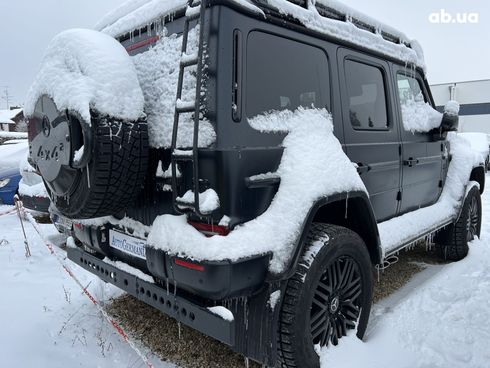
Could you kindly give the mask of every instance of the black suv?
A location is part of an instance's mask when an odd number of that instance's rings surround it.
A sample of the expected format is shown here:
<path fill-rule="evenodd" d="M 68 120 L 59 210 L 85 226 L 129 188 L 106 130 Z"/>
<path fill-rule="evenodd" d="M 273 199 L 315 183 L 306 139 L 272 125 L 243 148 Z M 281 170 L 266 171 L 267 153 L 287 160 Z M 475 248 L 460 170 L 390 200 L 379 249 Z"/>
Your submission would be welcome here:
<path fill-rule="evenodd" d="M 43 176 L 58 214 L 71 224 L 80 247 L 67 249 L 70 260 L 179 321 L 229 345 L 233 350 L 267 366 L 294 367 L 319 367 L 319 359 L 314 347 L 335 345 L 352 330 L 361 339 L 366 331 L 372 300 L 373 270 L 394 253 L 422 239 L 434 240 L 445 259 L 458 260 L 468 253 L 468 242 L 480 233 L 481 218 L 480 192 L 484 189 L 484 167 L 475 165 L 465 174 L 455 210 L 444 217 L 412 221 L 431 212 L 442 212 L 438 205 L 450 180 L 452 145 L 447 132 L 457 130 L 457 111 L 449 109 L 438 117 L 438 124 L 419 129 L 404 125 L 404 119 L 426 119 L 437 114 L 422 64 L 403 55 L 417 55 L 416 46 L 397 33 L 355 13 L 346 14 L 343 7 L 329 6 L 329 1 L 206 0 L 190 2 L 152 16 L 153 21 L 124 28 L 125 16 L 107 23 L 102 31 L 113 35 L 133 57 L 146 101 L 146 117 L 136 121 L 119 120 L 92 109 L 91 125 L 81 123 L 81 116 L 69 110 L 59 111 L 49 93 L 41 97 L 30 120 L 31 156 Z M 350 168 L 365 188 L 341 190 L 315 199 L 299 223 L 291 223 L 294 239 L 285 245 L 281 266 L 270 267 L 278 255 L 271 250 L 235 257 L 232 243 L 218 255 L 200 245 L 200 255 L 169 244 L 162 248 L 156 222 L 164 221 L 170 232 L 168 219 L 176 219 L 176 237 L 186 229 L 210 244 L 218 239 L 232 236 L 247 224 L 261 221 L 286 179 L 277 173 L 283 158 L 288 133 L 256 130 L 250 123 L 252 118 L 287 111 L 305 111 L 324 108 L 329 112 L 340 153 L 348 158 Z M 411 102 L 427 112 L 418 117 L 404 110 Z M 159 103 L 172 107 L 170 116 L 153 111 Z M 284 228 L 276 222 L 269 225 L 269 234 Z M 114 266 L 115 259 L 130 265 L 123 270 Z M 343 173 L 337 171 L 331 179 L 341 183 Z M 177 62 L 169 67 L 169 57 L 178 54 Z M 83 146 L 83 155 L 74 159 Z"/>

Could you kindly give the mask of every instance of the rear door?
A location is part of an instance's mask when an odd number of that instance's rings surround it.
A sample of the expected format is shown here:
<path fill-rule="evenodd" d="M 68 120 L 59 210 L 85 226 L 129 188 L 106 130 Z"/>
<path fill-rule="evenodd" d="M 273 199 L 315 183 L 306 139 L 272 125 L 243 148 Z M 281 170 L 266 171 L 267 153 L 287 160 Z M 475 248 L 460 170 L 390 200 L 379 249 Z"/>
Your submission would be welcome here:
<path fill-rule="evenodd" d="M 393 107 L 394 103 L 390 89 L 392 85 L 389 66 L 385 61 L 346 49 L 339 49 L 338 55 L 339 73 L 341 92 L 343 125 L 346 150 L 348 156 L 352 162 L 358 164 L 358 171 L 369 193 L 374 212 L 378 222 L 386 220 L 396 215 L 398 208 L 398 198 L 400 189 L 401 171 L 399 131 L 395 120 Z"/>
<path fill-rule="evenodd" d="M 400 123 L 402 146 L 402 188 L 400 208 L 400 214 L 430 205 L 436 202 L 442 190 L 443 182 L 443 168 L 446 156 L 445 142 L 434 140 L 432 134 L 428 132 L 413 132 L 409 131 L 403 121 L 402 105 L 407 106 L 407 100 L 432 104 L 431 100 L 422 77 L 413 71 L 399 66 L 394 66 L 394 79 L 396 86 L 397 108 L 398 112 L 397 117 Z M 426 119 L 422 111 L 418 111 L 415 118 Z"/>

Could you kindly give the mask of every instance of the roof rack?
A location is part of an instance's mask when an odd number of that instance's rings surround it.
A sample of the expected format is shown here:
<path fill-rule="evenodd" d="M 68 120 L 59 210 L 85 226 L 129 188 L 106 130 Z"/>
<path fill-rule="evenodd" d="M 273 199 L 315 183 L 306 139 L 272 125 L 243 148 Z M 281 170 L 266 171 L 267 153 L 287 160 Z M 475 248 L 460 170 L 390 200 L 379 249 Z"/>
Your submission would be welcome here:
<path fill-rule="evenodd" d="M 362 30 L 370 32 L 374 34 L 380 34 L 384 40 L 397 44 L 402 44 L 411 49 L 411 45 L 405 35 L 400 32 L 398 32 L 394 29 L 351 9 L 336 1 L 326 0 L 317 0 L 314 5 L 319 14 L 323 17 L 338 21 L 346 22 L 350 22 L 358 28 Z M 313 3 L 310 0 L 283 0 L 308 10 Z M 271 6 L 268 0 L 251 0 L 257 5 L 263 7 L 270 8 Z"/>
<path fill-rule="evenodd" d="M 401 61 L 408 65 L 413 65 L 426 71 L 426 67 L 422 49 L 417 41 L 409 39 L 406 35 L 398 30 L 345 5 L 337 0 L 246 0 L 269 13 L 277 14 L 305 27 L 339 40 L 356 44 L 362 47 L 385 55 Z M 359 31 L 358 37 L 352 37 L 356 27 Z"/>

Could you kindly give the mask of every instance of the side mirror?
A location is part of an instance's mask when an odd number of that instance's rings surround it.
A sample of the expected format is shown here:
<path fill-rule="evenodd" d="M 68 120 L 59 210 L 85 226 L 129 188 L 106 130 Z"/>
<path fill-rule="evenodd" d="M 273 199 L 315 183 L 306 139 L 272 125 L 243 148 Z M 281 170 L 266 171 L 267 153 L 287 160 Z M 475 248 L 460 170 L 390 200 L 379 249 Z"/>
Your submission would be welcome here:
<path fill-rule="evenodd" d="M 445 106 L 441 123 L 440 129 L 442 133 L 447 132 L 454 131 L 458 131 L 459 121 L 459 112 L 460 106 L 458 102 L 452 100 L 447 102 Z"/>

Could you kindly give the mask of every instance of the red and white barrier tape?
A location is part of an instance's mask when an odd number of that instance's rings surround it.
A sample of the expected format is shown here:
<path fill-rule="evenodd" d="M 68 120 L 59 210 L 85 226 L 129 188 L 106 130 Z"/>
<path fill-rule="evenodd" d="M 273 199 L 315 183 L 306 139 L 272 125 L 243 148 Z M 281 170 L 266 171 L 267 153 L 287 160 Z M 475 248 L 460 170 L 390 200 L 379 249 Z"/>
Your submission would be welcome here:
<path fill-rule="evenodd" d="M 91 294 L 82 284 L 64 261 L 64 259 L 57 254 L 52 244 L 45 240 L 39 228 L 37 223 L 30 213 L 23 211 L 24 216 L 30 223 L 43 241 L 51 254 L 54 255 L 62 267 L 81 289 L 84 294 L 85 294 L 101 313 L 105 318 L 118 333 L 129 345 L 143 361 L 147 366 L 149 368 L 153 368 L 154 366 L 150 361 L 129 338 L 120 325 L 113 319 L 109 315 Z"/>
<path fill-rule="evenodd" d="M 2 212 L 0 212 L 0 216 L 2 216 L 14 213 L 16 210 L 15 206 L 13 209 Z"/>

